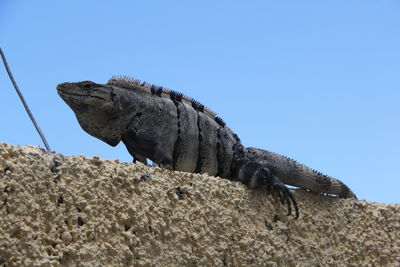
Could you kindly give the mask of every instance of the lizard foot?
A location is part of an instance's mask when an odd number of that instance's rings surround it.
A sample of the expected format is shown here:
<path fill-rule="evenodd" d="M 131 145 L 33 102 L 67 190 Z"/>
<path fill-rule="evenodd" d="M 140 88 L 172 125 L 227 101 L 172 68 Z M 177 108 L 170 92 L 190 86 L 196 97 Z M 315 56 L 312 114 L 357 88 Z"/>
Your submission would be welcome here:
<path fill-rule="evenodd" d="M 286 203 L 288 211 L 287 216 L 290 216 L 292 212 L 292 204 L 295 210 L 295 218 L 293 219 L 298 219 L 299 215 L 299 211 L 297 203 L 293 195 L 285 185 L 281 183 L 274 183 L 271 187 L 272 191 L 278 196 L 280 201 L 284 206 Z"/>

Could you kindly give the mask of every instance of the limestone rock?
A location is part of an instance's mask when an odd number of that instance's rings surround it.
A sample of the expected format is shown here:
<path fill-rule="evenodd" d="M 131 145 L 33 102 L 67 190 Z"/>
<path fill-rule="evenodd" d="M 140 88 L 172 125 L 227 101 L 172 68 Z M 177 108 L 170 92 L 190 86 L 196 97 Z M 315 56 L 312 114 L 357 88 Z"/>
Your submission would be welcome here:
<path fill-rule="evenodd" d="M 400 204 L 382 204 L 316 195 L 300 190 L 294 191 L 300 210 L 300 218 L 287 217 L 285 208 L 262 190 L 250 190 L 240 184 L 210 176 L 170 171 L 137 163 L 133 164 L 80 156 L 65 157 L 61 155 L 44 152 L 36 146 L 14 146 L 0 143 L 0 263 L 9 266 L 108 266 L 300 266 L 335 265 L 357 266 L 361 265 L 392 266 L 400 262 Z"/>

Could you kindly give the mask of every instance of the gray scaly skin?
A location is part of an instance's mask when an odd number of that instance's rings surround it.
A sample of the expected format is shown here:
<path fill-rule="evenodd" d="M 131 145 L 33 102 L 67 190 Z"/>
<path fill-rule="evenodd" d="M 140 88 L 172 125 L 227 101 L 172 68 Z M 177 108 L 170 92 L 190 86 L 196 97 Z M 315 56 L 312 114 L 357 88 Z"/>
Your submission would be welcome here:
<path fill-rule="evenodd" d="M 296 219 L 299 215 L 297 204 L 292 194 L 284 184 L 296 186 L 318 193 L 334 194 L 344 198 L 351 197 L 356 198 L 352 191 L 340 181 L 315 171 L 293 160 L 281 155 L 261 149 L 244 147 L 237 136 L 225 124 L 216 114 L 198 102 L 177 92 L 125 77 L 113 77 L 105 84 L 99 84 L 89 81 L 73 83 L 62 83 L 57 86 L 58 93 L 74 112 L 82 128 L 89 134 L 113 146 L 122 141 L 133 158 L 145 163 L 147 158 L 167 169 L 196 173 L 206 173 L 241 182 L 251 188 L 265 187 L 276 194 L 282 202 L 287 204 L 289 216 L 293 205 Z"/>

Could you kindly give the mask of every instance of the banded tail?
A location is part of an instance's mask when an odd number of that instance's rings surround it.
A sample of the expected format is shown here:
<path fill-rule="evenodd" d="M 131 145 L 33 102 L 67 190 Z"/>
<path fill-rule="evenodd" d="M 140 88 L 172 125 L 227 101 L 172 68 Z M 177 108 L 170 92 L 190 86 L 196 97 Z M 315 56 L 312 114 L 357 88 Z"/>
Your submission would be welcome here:
<path fill-rule="evenodd" d="M 344 183 L 339 180 L 323 174 L 312 169 L 292 159 L 276 153 L 256 148 L 248 148 L 249 158 L 255 159 L 263 166 L 268 169 L 284 183 L 290 185 L 300 187 L 318 193 L 324 193 L 336 195 L 343 198 L 353 198 L 357 199 L 356 195 Z"/>

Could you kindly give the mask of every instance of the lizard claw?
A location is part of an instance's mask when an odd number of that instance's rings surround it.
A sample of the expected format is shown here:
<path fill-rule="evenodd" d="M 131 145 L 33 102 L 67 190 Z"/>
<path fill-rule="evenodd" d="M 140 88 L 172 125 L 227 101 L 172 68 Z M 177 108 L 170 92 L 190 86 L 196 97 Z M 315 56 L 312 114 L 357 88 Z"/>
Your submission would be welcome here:
<path fill-rule="evenodd" d="M 272 190 L 276 192 L 282 204 L 285 205 L 286 203 L 288 211 L 287 216 L 290 216 L 292 211 L 292 204 L 295 210 L 295 218 L 296 220 L 299 216 L 299 212 L 297 203 L 293 195 L 285 185 L 281 183 L 274 183 L 272 186 Z"/>

